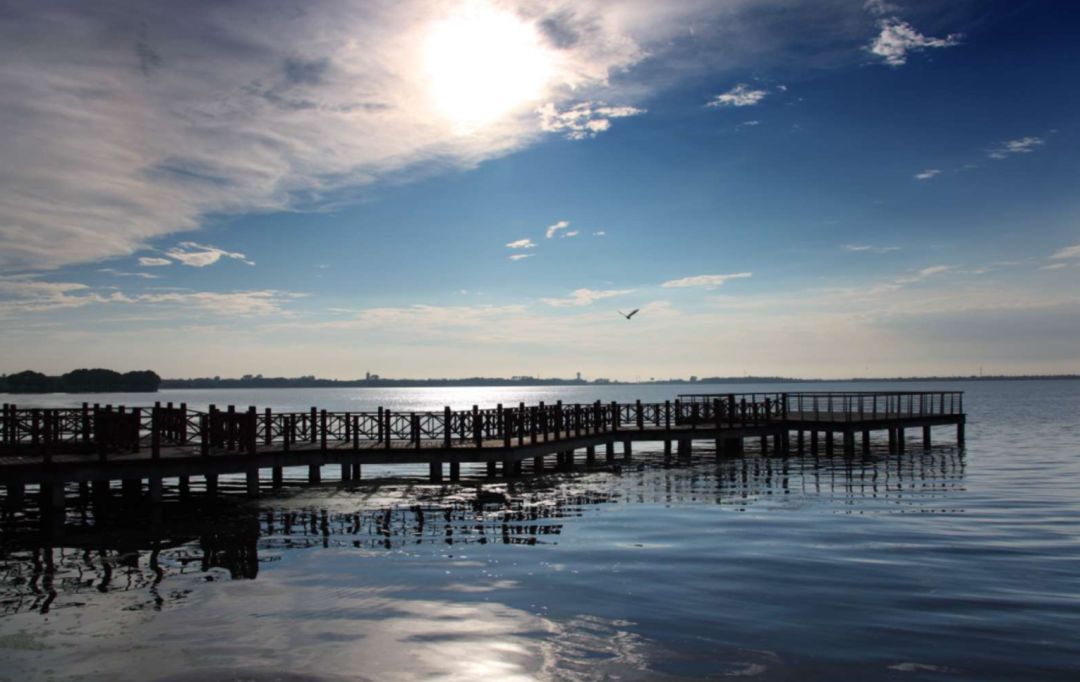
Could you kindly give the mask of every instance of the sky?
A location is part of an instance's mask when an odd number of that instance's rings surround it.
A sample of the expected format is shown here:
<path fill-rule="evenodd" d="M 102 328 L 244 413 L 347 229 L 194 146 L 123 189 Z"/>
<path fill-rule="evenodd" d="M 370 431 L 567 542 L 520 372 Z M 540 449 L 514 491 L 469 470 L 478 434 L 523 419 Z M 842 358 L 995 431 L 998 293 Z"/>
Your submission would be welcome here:
<path fill-rule="evenodd" d="M 155 370 L 164 377 L 265 375 L 355 377 L 574 376 L 631 380 L 666 377 L 768 375 L 821 377 L 1080 372 L 1080 6 L 1051 0 L 688 0 L 464 1 L 0 2 L 0 371 L 66 372 L 79 367 Z"/>

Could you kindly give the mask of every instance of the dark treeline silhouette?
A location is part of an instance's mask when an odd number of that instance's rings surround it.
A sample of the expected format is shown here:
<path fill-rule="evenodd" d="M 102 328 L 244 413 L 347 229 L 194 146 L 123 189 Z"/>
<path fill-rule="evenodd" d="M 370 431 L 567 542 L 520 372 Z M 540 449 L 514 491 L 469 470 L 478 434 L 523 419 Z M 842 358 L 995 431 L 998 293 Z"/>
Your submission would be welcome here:
<path fill-rule="evenodd" d="M 0 392 L 15 393 L 48 393 L 55 392 L 78 393 L 136 392 L 157 392 L 162 380 L 155 372 L 148 370 L 122 373 L 107 369 L 78 369 L 60 376 L 50 376 L 29 370 L 0 377 Z"/>

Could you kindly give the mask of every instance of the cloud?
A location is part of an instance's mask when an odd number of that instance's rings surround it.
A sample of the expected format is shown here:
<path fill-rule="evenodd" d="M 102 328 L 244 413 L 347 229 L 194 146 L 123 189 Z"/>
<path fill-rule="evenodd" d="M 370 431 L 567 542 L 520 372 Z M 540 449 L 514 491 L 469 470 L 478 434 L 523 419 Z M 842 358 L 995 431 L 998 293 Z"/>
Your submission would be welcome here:
<path fill-rule="evenodd" d="M 168 266 L 173 262 L 168 259 L 155 257 L 140 257 L 138 260 L 139 265 L 145 267 L 153 267 Z"/>
<path fill-rule="evenodd" d="M 413 179 L 452 168 L 468 168 L 535 144 L 547 129 L 575 138 L 590 137 L 610 127 L 614 119 L 643 113 L 633 105 L 664 85 L 613 85 L 611 80 L 683 32 L 688 21 L 721 14 L 718 9 L 687 5 L 613 10 L 601 1 L 575 3 L 572 8 L 517 7 L 486 0 L 456 5 L 431 1 L 371 3 L 305 2 L 302 11 L 269 11 L 250 3 L 157 3 L 117 0 L 106 10 L 83 3 L 27 6 L 0 16 L 0 158 L 20 160 L 0 166 L 0 268 L 45 268 L 128 255 L 167 235 L 199 228 L 206 216 L 313 209 L 362 198 L 360 189 L 385 180 Z M 469 20 L 471 12 L 496 19 L 527 40 L 528 58 L 543 67 L 530 72 L 535 78 L 519 86 L 520 64 L 500 63 L 501 53 L 488 53 L 472 86 L 448 91 L 433 80 L 427 55 L 435 28 L 454 12 Z M 500 114 L 466 132 L 454 117 L 456 109 Z M 508 102 L 489 83 L 508 83 L 521 100 Z M 596 94 L 619 99 L 621 107 L 598 103 Z M 478 35 L 498 46 L 500 36 Z"/>
<path fill-rule="evenodd" d="M 998 159 L 1003 159 L 1013 155 L 1031 153 L 1046 143 L 1042 138 L 1031 136 L 1021 138 L 1007 141 L 987 151 L 987 155 L 991 158 Z"/>
<path fill-rule="evenodd" d="M 882 58 L 885 63 L 894 67 L 904 65 L 907 61 L 908 53 L 922 51 L 929 48 L 944 48 L 959 45 L 962 35 L 958 34 L 951 34 L 943 38 L 928 37 L 920 33 L 910 24 L 895 17 L 883 19 L 879 22 L 880 32 L 868 48 L 870 52 Z"/>
<path fill-rule="evenodd" d="M 563 230 L 569 227 L 570 223 L 566 220 L 561 220 L 549 226 L 548 226 L 545 233 L 545 237 L 549 239 L 553 238 L 559 230 Z"/>
<path fill-rule="evenodd" d="M 250 266 L 255 266 L 255 262 L 247 259 L 246 254 L 226 251 L 217 247 L 190 242 L 182 242 L 166 252 L 167 256 L 187 266 L 202 268 L 216 263 L 222 258 L 236 259 Z"/>
<path fill-rule="evenodd" d="M 1044 265 L 1039 268 L 1041 270 L 1045 270 L 1049 271 L 1062 269 L 1066 268 L 1073 267 L 1073 263 L 1063 262 L 1053 263 Z"/>
<path fill-rule="evenodd" d="M 508 243 L 504 246 L 511 249 L 521 249 L 534 248 L 536 245 L 531 239 L 527 238 L 517 240 Z"/>
<path fill-rule="evenodd" d="M 509 260 L 515 261 L 519 261 L 524 259 L 533 257 L 535 254 L 515 254 L 508 256 Z"/>
<path fill-rule="evenodd" d="M 555 307 L 577 307 L 590 305 L 596 301 L 628 294 L 633 292 L 633 289 L 617 290 L 594 290 L 586 288 L 575 289 L 567 298 L 542 298 L 541 301 L 547 305 Z"/>
<path fill-rule="evenodd" d="M 592 235 L 598 237 L 603 237 L 607 235 L 606 231 L 600 230 L 592 232 Z"/>
<path fill-rule="evenodd" d="M 748 120 L 740 123 L 736 126 L 737 128 L 752 127 L 760 125 L 760 121 L 756 120 Z"/>
<path fill-rule="evenodd" d="M 1076 244 L 1074 245 L 1068 246 L 1058 250 L 1049 257 L 1055 260 L 1073 259 L 1080 258 L 1080 244 Z"/>
<path fill-rule="evenodd" d="M 847 251 L 854 252 L 865 252 L 877 254 L 883 254 L 899 250 L 901 248 L 897 246 L 881 246 L 854 244 L 846 244 L 840 247 Z"/>
<path fill-rule="evenodd" d="M 157 279 L 159 275 L 141 272 L 126 272 L 117 270 L 113 268 L 102 268 L 97 270 L 99 272 L 122 277 L 133 277 L 145 279 Z"/>
<path fill-rule="evenodd" d="M 571 140 L 581 140 L 590 138 L 610 129 L 612 119 L 621 118 L 643 114 L 646 110 L 628 106 L 610 106 L 588 102 L 579 103 L 560 111 L 556 104 L 549 102 L 537 110 L 541 129 L 546 132 L 564 133 L 565 138 Z"/>
<path fill-rule="evenodd" d="M 285 312 L 285 303 L 303 296 L 302 294 L 272 290 L 253 290 L 233 292 L 194 292 L 188 293 L 174 292 L 155 294 L 145 294 L 133 297 L 129 300 L 134 303 L 161 305 L 176 305 L 224 316 L 257 316 L 280 315 Z"/>
<path fill-rule="evenodd" d="M 693 276 L 675 280 L 666 281 L 661 286 L 664 288 L 677 288 L 700 287 L 713 289 L 721 286 L 730 280 L 748 278 L 753 274 L 749 272 L 740 272 L 742 273 L 725 274 L 705 275 Z"/>
<path fill-rule="evenodd" d="M 765 98 L 768 93 L 764 90 L 760 89 L 752 89 L 746 84 L 741 83 L 736 85 L 728 91 L 714 97 L 715 98 L 706 104 L 710 107 L 727 107 L 732 106 L 739 107 L 752 106 L 757 104 Z"/>
<path fill-rule="evenodd" d="M 864 9 L 870 13 L 879 16 L 896 13 L 900 8 L 896 5 L 885 0 L 867 0 L 864 4 Z"/>
<path fill-rule="evenodd" d="M 941 173 L 940 169 L 928 169 L 914 175 L 915 178 L 919 180 L 928 180 L 933 178 Z"/>
<path fill-rule="evenodd" d="M 572 238 L 578 236 L 581 232 L 578 230 L 568 230 L 561 235 L 562 238 Z"/>

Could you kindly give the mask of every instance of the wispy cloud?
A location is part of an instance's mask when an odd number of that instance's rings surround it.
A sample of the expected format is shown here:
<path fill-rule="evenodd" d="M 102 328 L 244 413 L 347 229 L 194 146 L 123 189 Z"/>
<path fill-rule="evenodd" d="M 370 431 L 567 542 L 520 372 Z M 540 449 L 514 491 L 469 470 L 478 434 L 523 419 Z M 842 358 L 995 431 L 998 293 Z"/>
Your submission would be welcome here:
<path fill-rule="evenodd" d="M 536 244 L 529 238 L 525 238 L 513 241 L 506 244 L 506 247 L 512 249 L 522 249 L 535 248 Z"/>
<path fill-rule="evenodd" d="M 570 226 L 570 222 L 566 220 L 561 220 L 549 226 L 548 226 L 545 233 L 545 237 L 549 239 L 553 238 L 560 230 L 564 230 Z"/>
<path fill-rule="evenodd" d="M 112 268 L 102 268 L 97 270 L 99 272 L 121 277 L 132 277 L 146 279 L 157 279 L 159 275 L 141 272 L 128 272 L 122 271 Z"/>
<path fill-rule="evenodd" d="M 171 265 L 172 261 L 166 258 L 152 257 L 140 257 L 138 260 L 139 265 L 145 267 L 158 267 Z"/>
<path fill-rule="evenodd" d="M 767 90 L 759 89 L 754 89 L 745 83 L 741 83 L 736 85 L 728 91 L 718 95 L 708 102 L 706 106 L 713 107 L 742 107 L 755 105 L 762 101 L 768 94 Z"/>
<path fill-rule="evenodd" d="M 578 236 L 581 232 L 578 230 L 567 230 L 560 236 L 563 238 L 572 238 Z"/>
<path fill-rule="evenodd" d="M 592 232 L 592 235 L 598 237 L 603 237 L 607 235 L 606 231 L 600 230 Z"/>
<path fill-rule="evenodd" d="M 644 109 L 628 106 L 610 106 L 589 102 L 583 102 L 561 110 L 553 103 L 547 103 L 537 111 L 541 129 L 546 132 L 563 133 L 565 138 L 571 140 L 581 140 L 590 138 L 610 129 L 612 119 L 623 118 L 646 113 Z"/>
<path fill-rule="evenodd" d="M 677 288 L 700 287 L 711 289 L 717 288 L 723 285 L 730 280 L 748 278 L 753 274 L 749 272 L 739 272 L 741 273 L 703 275 L 693 276 L 664 282 L 661 286 L 664 288 Z"/>
<path fill-rule="evenodd" d="M 914 176 L 916 179 L 925 181 L 934 178 L 942 172 L 938 169 L 928 169 L 918 173 Z"/>
<path fill-rule="evenodd" d="M 529 254 L 521 253 L 519 254 L 514 254 L 509 256 L 508 259 L 514 261 L 518 261 L 533 257 L 535 254 Z"/>
<path fill-rule="evenodd" d="M 633 289 L 613 290 L 596 290 L 585 288 L 581 288 L 573 291 L 568 297 L 562 298 L 544 298 L 540 300 L 547 305 L 555 307 L 577 307 L 590 305 L 596 301 L 628 294 L 634 291 Z"/>
<path fill-rule="evenodd" d="M 900 8 L 896 5 L 885 0 L 867 0 L 864 4 L 864 9 L 870 13 L 879 16 L 896 13 Z"/>
<path fill-rule="evenodd" d="M 1039 137 L 1031 136 L 1024 137 L 1004 142 L 999 145 L 987 150 L 987 156 L 994 159 L 1004 159 L 1014 155 L 1031 153 L 1045 144 L 1045 140 Z"/>
<path fill-rule="evenodd" d="M 215 264 L 223 258 L 238 260 L 250 266 L 255 265 L 254 261 L 249 260 L 244 253 L 226 251 L 214 246 L 200 244 L 193 242 L 182 242 L 165 252 L 167 256 L 187 266 L 200 268 Z"/>
<path fill-rule="evenodd" d="M 841 248 L 847 251 L 854 252 L 864 252 L 878 254 L 883 254 L 899 250 L 901 248 L 897 246 L 863 245 L 864 244 L 844 244 Z"/>
<path fill-rule="evenodd" d="M 1050 258 L 1054 260 L 1080 259 L 1080 244 L 1076 244 L 1062 248 L 1053 253 Z"/>
<path fill-rule="evenodd" d="M 886 64 L 896 67 L 906 64 L 909 53 L 922 51 L 931 48 L 945 48 L 959 45 L 962 38 L 961 34 L 951 34 L 943 38 L 936 38 L 923 35 L 910 24 L 896 17 L 882 19 L 879 23 L 880 32 L 868 48 L 871 53 L 882 58 Z M 882 3 L 875 3 L 874 7 L 883 7 Z"/>

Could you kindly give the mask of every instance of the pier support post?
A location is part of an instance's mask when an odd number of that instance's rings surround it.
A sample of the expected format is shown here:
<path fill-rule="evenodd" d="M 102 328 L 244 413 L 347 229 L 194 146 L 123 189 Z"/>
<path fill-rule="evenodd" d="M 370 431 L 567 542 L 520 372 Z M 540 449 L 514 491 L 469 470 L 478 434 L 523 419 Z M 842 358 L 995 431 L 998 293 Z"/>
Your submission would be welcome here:
<path fill-rule="evenodd" d="M 678 444 L 678 457 L 682 460 L 688 460 L 691 456 L 692 441 L 689 439 L 679 439 Z"/>
<path fill-rule="evenodd" d="M 340 466 L 340 478 L 342 482 L 347 482 L 351 480 L 351 464 L 347 463 L 342 463 Z"/>
<path fill-rule="evenodd" d="M 352 472 L 351 477 L 354 482 L 361 480 L 361 464 L 358 462 L 352 464 Z"/>
<path fill-rule="evenodd" d="M 928 424 L 922 427 L 922 442 L 923 448 L 927 450 L 931 449 L 932 445 L 931 438 L 931 428 Z"/>
<path fill-rule="evenodd" d="M 460 462 L 453 461 L 449 463 L 449 475 L 450 481 L 454 482 L 458 482 L 460 479 Z"/>
<path fill-rule="evenodd" d="M 111 495 L 111 488 L 110 481 L 106 480 L 97 480 L 92 482 L 92 494 L 96 504 L 97 504 L 107 501 Z"/>
<path fill-rule="evenodd" d="M 760 450 L 762 455 L 766 455 L 769 453 L 769 449 L 768 436 L 764 435 L 760 437 Z"/>
<path fill-rule="evenodd" d="M 122 482 L 122 495 L 125 502 L 129 502 L 137 500 L 140 497 L 142 488 L 142 483 L 141 479 L 124 479 Z"/>
<path fill-rule="evenodd" d="M 773 451 L 778 454 L 782 454 L 785 449 L 782 444 L 783 440 L 781 433 L 776 433 L 773 437 Z"/>
<path fill-rule="evenodd" d="M 544 460 L 543 456 L 538 456 L 533 458 L 533 472 L 536 474 L 542 473 L 544 469 Z"/>
<path fill-rule="evenodd" d="M 593 466 L 595 463 L 595 445 L 589 445 L 586 449 L 586 466 Z"/>
<path fill-rule="evenodd" d="M 889 452 L 893 453 L 897 452 L 897 438 L 896 429 L 892 427 L 888 427 L 888 444 Z"/>
<path fill-rule="evenodd" d="M 181 499 L 185 499 L 189 497 L 190 493 L 190 479 L 188 475 L 179 476 L 178 483 L 178 493 Z"/>
<path fill-rule="evenodd" d="M 148 480 L 149 496 L 152 503 L 159 504 L 162 502 L 163 490 L 162 480 L 160 476 L 151 476 Z"/>
<path fill-rule="evenodd" d="M 623 442 L 623 457 L 624 461 L 631 461 L 632 457 L 632 443 L 631 439 L 627 438 Z"/>
<path fill-rule="evenodd" d="M 855 453 L 855 440 L 854 431 L 848 430 L 843 432 L 843 439 L 844 457 L 853 457 Z"/>
<path fill-rule="evenodd" d="M 246 484 L 246 496 L 254 498 L 259 496 L 259 472 L 258 468 L 251 467 L 245 472 Z"/>
<path fill-rule="evenodd" d="M 825 447 L 826 455 L 830 455 L 834 454 L 834 432 L 831 430 L 827 430 L 825 433 Z"/>
<path fill-rule="evenodd" d="M 511 458 L 508 457 L 503 459 L 502 465 L 503 475 L 506 479 L 514 476 L 515 472 L 515 461 Z"/>
<path fill-rule="evenodd" d="M 957 423 L 957 445 L 961 448 L 965 446 L 965 423 L 961 421 Z"/>
<path fill-rule="evenodd" d="M 23 504 L 25 495 L 25 488 L 24 484 L 18 483 L 13 483 L 6 486 L 7 493 L 6 502 L 9 507 L 16 508 Z"/>
<path fill-rule="evenodd" d="M 871 450 L 871 435 L 869 430 L 862 430 L 862 453 L 865 455 L 869 455 Z"/>
<path fill-rule="evenodd" d="M 815 430 L 811 431 L 810 446 L 811 454 L 815 456 L 818 454 L 819 448 L 819 432 Z"/>
<path fill-rule="evenodd" d="M 897 435 L 896 439 L 897 443 L 897 448 L 898 452 L 902 454 L 906 451 L 905 436 L 905 427 L 899 427 L 895 430 L 897 431 Z"/>
<path fill-rule="evenodd" d="M 272 467 L 272 489 L 280 489 L 283 485 L 283 467 L 279 466 Z"/>
<path fill-rule="evenodd" d="M 321 483 L 321 465 L 314 464 L 309 466 L 309 484 L 317 484 Z"/>
<path fill-rule="evenodd" d="M 613 462 L 615 458 L 615 445 L 614 441 L 607 441 L 605 445 L 605 458 L 608 463 Z"/>
<path fill-rule="evenodd" d="M 494 478 L 497 474 L 496 470 L 497 466 L 496 462 L 490 459 L 487 463 L 487 478 Z"/>
<path fill-rule="evenodd" d="M 63 514 L 65 507 L 66 500 L 65 495 L 65 487 L 63 483 L 43 483 L 40 487 L 40 504 L 44 513 L 58 513 Z"/>
<path fill-rule="evenodd" d="M 217 494 L 218 486 L 218 474 L 207 474 L 204 476 L 206 492 L 208 496 L 214 496 Z"/>
<path fill-rule="evenodd" d="M 431 483 L 441 483 L 443 479 L 442 462 L 431 462 L 429 465 L 429 479 Z"/>
<path fill-rule="evenodd" d="M 801 429 L 797 430 L 796 442 L 797 452 L 800 454 L 804 453 L 805 449 L 805 432 Z"/>
<path fill-rule="evenodd" d="M 664 444 L 664 457 L 665 463 L 670 461 L 672 454 L 672 441 L 669 439 L 665 439 Z"/>

